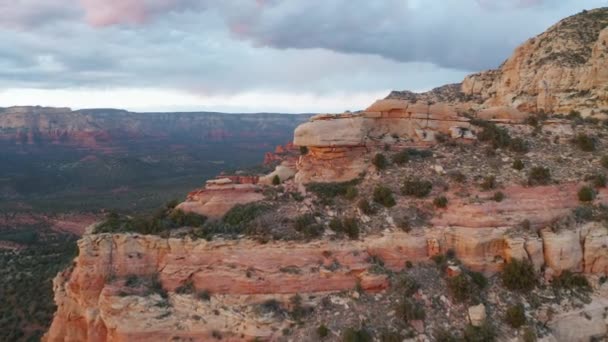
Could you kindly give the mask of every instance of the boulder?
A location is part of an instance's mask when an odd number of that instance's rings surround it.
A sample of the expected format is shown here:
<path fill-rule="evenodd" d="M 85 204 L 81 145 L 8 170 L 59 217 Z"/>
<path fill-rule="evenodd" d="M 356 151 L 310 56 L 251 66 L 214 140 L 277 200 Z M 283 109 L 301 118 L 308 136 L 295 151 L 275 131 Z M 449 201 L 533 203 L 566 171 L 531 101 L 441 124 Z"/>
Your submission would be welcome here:
<path fill-rule="evenodd" d="M 468 316 L 470 324 L 476 327 L 482 326 L 484 323 L 486 319 L 486 309 L 483 303 L 478 305 L 469 307 L 468 310 Z"/>

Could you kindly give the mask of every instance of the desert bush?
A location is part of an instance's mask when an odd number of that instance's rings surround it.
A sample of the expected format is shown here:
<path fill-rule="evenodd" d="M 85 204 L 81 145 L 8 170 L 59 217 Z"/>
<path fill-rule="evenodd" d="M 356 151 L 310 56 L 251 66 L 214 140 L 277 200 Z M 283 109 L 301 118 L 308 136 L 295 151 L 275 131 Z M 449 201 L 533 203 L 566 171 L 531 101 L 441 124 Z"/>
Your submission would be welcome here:
<path fill-rule="evenodd" d="M 372 164 L 376 167 L 377 170 L 383 170 L 388 166 L 388 162 L 385 156 L 381 153 L 376 153 L 372 160 Z"/>
<path fill-rule="evenodd" d="M 403 150 L 393 155 L 392 158 L 393 163 L 400 165 L 407 163 L 409 160 L 409 154 L 407 150 Z"/>
<path fill-rule="evenodd" d="M 444 196 L 439 196 L 441 197 L 436 197 L 433 201 L 433 203 L 436 207 L 441 208 L 446 208 L 448 203 L 448 199 Z"/>
<path fill-rule="evenodd" d="M 257 217 L 270 210 L 270 206 L 262 203 L 257 203 L 253 203 L 245 204 L 239 204 L 230 209 L 223 217 L 223 222 L 230 225 L 235 225 L 246 224 L 252 221 Z"/>
<path fill-rule="evenodd" d="M 329 225 L 331 229 L 338 233 L 344 233 L 352 239 L 357 239 L 359 236 L 359 227 L 358 223 L 356 219 L 347 217 L 342 219 L 334 218 L 331 220 Z"/>
<path fill-rule="evenodd" d="M 520 302 L 519 304 L 511 306 L 507 309 L 504 320 L 513 328 L 517 329 L 526 324 L 526 320 L 524 307 Z"/>
<path fill-rule="evenodd" d="M 473 119 L 475 120 L 471 120 L 471 124 L 484 128 L 477 135 L 478 140 L 485 142 L 489 142 L 494 149 L 499 148 L 504 148 L 509 146 L 511 142 L 511 138 L 507 130 L 491 122 L 483 120 Z"/>
<path fill-rule="evenodd" d="M 370 215 L 374 214 L 374 210 L 367 199 L 363 198 L 361 198 L 357 203 L 357 207 L 366 215 Z"/>
<path fill-rule="evenodd" d="M 297 217 L 294 221 L 294 229 L 299 232 L 310 238 L 318 237 L 323 233 L 324 229 L 322 225 L 316 223 L 315 217 L 311 214 L 304 214 Z"/>
<path fill-rule="evenodd" d="M 602 156 L 601 160 L 600 158 L 600 163 L 602 167 L 607 168 L 608 168 L 608 155 L 604 155 L 606 156 Z"/>
<path fill-rule="evenodd" d="M 525 327 L 524 331 L 523 329 L 523 334 L 522 336 L 523 342 L 536 342 L 537 340 L 536 334 L 533 328 L 531 327 Z"/>
<path fill-rule="evenodd" d="M 354 186 L 349 186 L 348 188 L 347 186 L 346 192 L 344 196 L 346 199 L 351 200 L 355 199 L 358 195 L 358 191 L 356 187 Z"/>
<path fill-rule="evenodd" d="M 607 179 L 605 175 L 606 174 L 599 173 L 594 175 L 593 175 L 588 179 L 590 180 L 593 187 L 596 188 L 602 188 L 606 187 L 607 183 Z"/>
<path fill-rule="evenodd" d="M 404 183 L 401 189 L 403 194 L 407 196 L 411 196 L 415 197 L 420 198 L 426 197 L 431 192 L 433 184 L 430 181 L 414 179 L 407 179 Z"/>
<path fill-rule="evenodd" d="M 468 325 L 465 329 L 464 333 L 464 337 L 465 341 L 470 342 L 468 341 L 475 342 L 490 342 L 495 340 L 497 336 L 496 330 L 488 321 L 481 326 L 477 327 L 470 325 Z"/>
<path fill-rule="evenodd" d="M 510 150 L 511 150 L 518 153 L 526 153 L 529 151 L 528 142 L 521 138 L 516 138 L 512 139 L 509 145 Z"/>
<path fill-rule="evenodd" d="M 483 289 L 487 287 L 488 283 L 488 281 L 484 274 L 480 272 L 468 272 L 469 276 L 470 276 L 472 281 L 479 289 Z"/>
<path fill-rule="evenodd" d="M 513 161 L 512 167 L 513 169 L 518 170 L 518 171 L 523 169 L 524 168 L 524 164 L 522 160 L 521 159 L 517 159 Z"/>
<path fill-rule="evenodd" d="M 405 297 L 401 301 L 397 306 L 396 311 L 398 316 L 406 323 L 407 323 L 413 320 L 424 320 L 426 316 L 424 306 L 420 303 L 409 298 Z"/>
<path fill-rule="evenodd" d="M 500 191 L 499 191 L 495 193 L 492 198 L 494 201 L 499 202 L 503 201 L 505 197 L 504 193 Z"/>
<path fill-rule="evenodd" d="M 281 184 L 281 180 L 279 176 L 277 175 L 275 175 L 272 179 L 272 184 L 275 185 L 279 185 Z"/>
<path fill-rule="evenodd" d="M 495 176 L 486 176 L 480 185 L 481 189 L 485 191 L 492 190 L 490 189 L 495 189 L 497 184 L 496 185 L 496 180 Z"/>
<path fill-rule="evenodd" d="M 462 172 L 458 171 L 453 171 L 449 173 L 448 172 L 449 177 L 454 181 L 458 183 L 462 183 L 466 181 L 466 177 Z"/>
<path fill-rule="evenodd" d="M 207 290 L 202 290 L 197 292 L 197 296 L 199 300 L 208 301 L 209 301 L 211 297 L 211 293 Z"/>
<path fill-rule="evenodd" d="M 306 185 L 306 189 L 311 192 L 316 194 L 320 199 L 330 200 L 338 196 L 345 196 L 349 188 L 357 185 L 360 180 L 354 180 L 346 182 L 314 183 L 310 183 Z"/>
<path fill-rule="evenodd" d="M 179 294 L 190 294 L 194 293 L 196 289 L 195 288 L 192 279 L 188 279 L 188 280 L 175 289 L 175 292 Z"/>
<path fill-rule="evenodd" d="M 453 335 L 452 331 L 443 328 L 439 328 L 433 332 L 433 335 L 434 341 L 439 342 L 462 342 L 462 339 L 457 336 Z"/>
<path fill-rule="evenodd" d="M 537 166 L 532 168 L 529 173 L 528 178 L 528 185 L 532 186 L 539 185 L 546 185 L 550 183 L 551 179 L 551 174 L 549 169 L 544 167 Z"/>
<path fill-rule="evenodd" d="M 462 302 L 466 301 L 472 297 L 470 297 L 474 290 L 474 286 L 465 273 L 461 273 L 460 275 L 453 277 L 447 279 L 447 283 L 450 293 L 454 299 L 458 302 Z"/>
<path fill-rule="evenodd" d="M 511 259 L 511 262 L 506 264 L 501 275 L 503 285 L 508 289 L 518 291 L 529 291 L 536 287 L 537 283 L 537 276 L 533 266 L 529 261 L 525 260 Z"/>
<path fill-rule="evenodd" d="M 373 342 L 373 339 L 370 333 L 364 328 L 357 330 L 353 328 L 346 328 L 342 334 L 342 342 Z"/>
<path fill-rule="evenodd" d="M 596 150 L 596 145 L 597 143 L 595 138 L 587 135 L 583 133 L 579 133 L 573 138 L 572 142 L 581 150 L 585 152 L 591 152 Z"/>
<path fill-rule="evenodd" d="M 307 147 L 305 146 L 300 146 L 299 149 L 301 155 L 307 155 L 309 151 Z"/>
<path fill-rule="evenodd" d="M 553 278 L 552 285 L 556 288 L 566 289 L 573 290 L 590 291 L 592 290 L 591 286 L 588 281 L 584 276 L 579 274 L 575 274 L 570 271 L 566 270 L 561 273 L 560 276 Z"/>
<path fill-rule="evenodd" d="M 578 193 L 578 197 L 579 201 L 584 202 L 590 202 L 594 200 L 595 196 L 595 192 L 592 188 L 587 186 L 584 186 L 579 189 Z"/>
<path fill-rule="evenodd" d="M 317 336 L 322 339 L 328 336 L 329 334 L 329 329 L 323 324 L 319 326 L 316 331 L 317 332 Z"/>
<path fill-rule="evenodd" d="M 374 202 L 378 203 L 386 207 L 393 207 L 396 203 L 391 190 L 385 186 L 379 185 L 374 190 L 373 194 L 373 198 Z"/>

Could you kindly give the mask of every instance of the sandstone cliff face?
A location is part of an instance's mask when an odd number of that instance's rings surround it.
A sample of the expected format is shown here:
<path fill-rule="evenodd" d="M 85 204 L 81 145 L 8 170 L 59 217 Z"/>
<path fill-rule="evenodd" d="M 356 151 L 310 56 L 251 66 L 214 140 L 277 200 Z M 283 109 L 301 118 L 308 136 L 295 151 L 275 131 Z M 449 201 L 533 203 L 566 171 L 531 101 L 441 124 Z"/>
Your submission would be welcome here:
<path fill-rule="evenodd" d="M 593 223 L 561 230 L 542 229 L 539 235 L 532 231 L 516 232 L 512 229 L 521 217 L 530 218 L 533 227 L 545 227 L 553 218 L 571 210 L 574 199 L 567 195 L 577 185 L 549 186 L 530 191 L 515 187 L 505 189 L 510 198 L 500 203 L 455 203 L 441 216 L 432 221 L 432 227 L 407 233 L 392 231 L 370 236 L 358 241 L 270 242 L 264 244 L 250 240 L 208 241 L 127 234 L 85 235 L 79 242 L 80 252 L 73 267 L 55 278 L 55 297 L 58 307 L 52 327 L 46 337 L 46 341 L 111 341 L 166 340 L 174 337 L 206 339 L 216 330 L 233 340 L 274 337 L 281 322 L 260 317 L 253 306 L 269 298 L 286 298 L 293 295 L 349 291 L 359 284 L 365 291 L 385 290 L 389 285 L 386 274 L 371 272 L 372 267 L 380 260 L 386 268 L 396 271 L 402 269 L 407 261 L 427 263 L 433 255 L 453 250 L 464 265 L 473 270 L 491 273 L 499 271 L 507 260 L 514 258 L 530 260 L 539 270 L 542 265 L 552 269 L 554 276 L 565 270 L 602 275 L 608 273 L 608 231 L 601 225 Z M 147 276 L 158 275 L 164 289 L 169 291 L 170 308 L 158 307 L 160 297 L 124 295 L 124 279 L 130 275 Z M 201 302 L 189 295 L 175 294 L 175 290 L 190 280 L 197 291 L 206 290 L 212 294 L 211 302 Z"/>
<path fill-rule="evenodd" d="M 573 109 L 588 115 L 593 111 L 598 115 L 600 111 L 608 109 L 608 97 L 605 89 L 608 84 L 608 22 L 608 7 L 586 12 L 564 19 L 540 35 L 529 40 L 516 49 L 513 55 L 498 69 L 471 75 L 462 82 L 462 91 L 466 96 L 479 97 L 485 106 L 511 106 L 525 112 L 567 113 Z"/>
<path fill-rule="evenodd" d="M 309 153 L 299 158 L 297 166 L 296 182 L 301 183 L 332 181 L 347 181 L 358 177 L 369 164 L 370 151 L 380 148 L 388 143 L 403 147 L 415 147 L 426 146 L 435 143 L 437 134 L 451 135 L 465 139 L 475 138 L 471 133 L 472 127 L 469 123 L 469 119 L 459 115 L 455 107 L 444 103 L 432 104 L 399 100 L 379 100 L 361 113 L 347 113 L 339 115 L 319 115 L 296 128 L 294 135 L 294 145 L 308 147 Z"/>

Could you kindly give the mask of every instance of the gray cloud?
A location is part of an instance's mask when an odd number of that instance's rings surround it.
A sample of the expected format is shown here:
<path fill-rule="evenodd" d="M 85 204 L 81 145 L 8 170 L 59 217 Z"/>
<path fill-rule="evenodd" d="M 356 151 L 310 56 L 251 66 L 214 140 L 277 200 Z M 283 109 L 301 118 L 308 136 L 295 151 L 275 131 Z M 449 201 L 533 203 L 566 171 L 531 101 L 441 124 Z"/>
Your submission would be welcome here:
<path fill-rule="evenodd" d="M 0 87 L 66 88 L 88 87 L 101 88 L 168 88 L 196 94 L 229 94 L 249 91 L 331 93 L 377 92 L 393 88 L 422 90 L 449 82 L 458 82 L 468 72 L 497 66 L 526 38 L 541 32 L 556 21 L 581 9 L 606 4 L 607 0 L 590 0 L 581 5 L 580 1 L 532 0 L 495 1 L 485 0 L 446 0 L 442 1 L 410 0 L 367 1 L 359 0 L 295 1 L 261 0 L 210 1 L 178 0 L 23 0 L 17 5 L 0 5 L 0 76 Z"/>

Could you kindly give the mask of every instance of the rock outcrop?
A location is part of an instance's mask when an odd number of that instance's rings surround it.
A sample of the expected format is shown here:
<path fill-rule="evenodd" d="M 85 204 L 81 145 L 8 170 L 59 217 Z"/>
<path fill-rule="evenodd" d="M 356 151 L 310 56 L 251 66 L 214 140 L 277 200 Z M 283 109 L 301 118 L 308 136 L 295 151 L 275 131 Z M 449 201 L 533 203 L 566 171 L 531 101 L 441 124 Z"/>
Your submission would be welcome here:
<path fill-rule="evenodd" d="M 593 109 L 597 114 L 604 109 L 608 109 L 608 98 L 604 89 L 608 82 L 608 16 L 608 8 L 589 11 L 564 19 L 540 35 L 531 39 L 516 49 L 515 53 L 498 69 L 469 76 L 462 82 L 462 92 L 466 95 L 477 95 L 482 98 L 485 106 L 510 106 L 526 112 L 565 113 L 576 110 L 588 115 Z"/>
<path fill-rule="evenodd" d="M 261 189 L 257 184 L 260 178 L 251 176 L 228 176 L 222 175 L 217 178 L 207 181 L 204 188 L 195 190 L 189 193 L 185 201 L 179 204 L 176 208 L 188 213 L 190 212 L 205 216 L 212 219 L 218 219 L 225 215 L 230 209 L 239 204 L 246 204 L 264 199 Z"/>
<path fill-rule="evenodd" d="M 369 166 L 369 151 L 383 146 L 388 143 L 398 146 L 421 147 L 435 143 L 436 135 L 443 134 L 465 139 L 474 139 L 469 119 L 458 114 L 456 108 L 447 104 L 431 104 L 401 100 L 379 100 L 363 112 L 334 115 L 318 115 L 296 128 L 294 135 L 294 145 L 305 146 L 309 153 L 300 157 L 297 166 L 296 182 L 301 183 L 334 181 L 338 182 L 351 180 L 358 177 Z"/>

